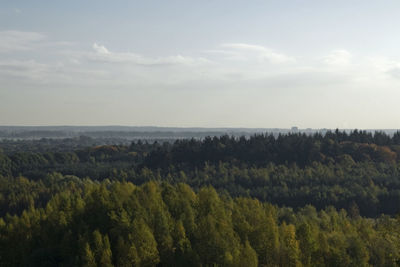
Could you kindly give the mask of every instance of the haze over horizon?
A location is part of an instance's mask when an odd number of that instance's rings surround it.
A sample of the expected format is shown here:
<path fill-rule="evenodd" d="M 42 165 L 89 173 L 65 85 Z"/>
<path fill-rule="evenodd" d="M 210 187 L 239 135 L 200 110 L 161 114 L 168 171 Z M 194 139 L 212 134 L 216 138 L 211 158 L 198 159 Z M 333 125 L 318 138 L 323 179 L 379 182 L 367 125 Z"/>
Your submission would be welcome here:
<path fill-rule="evenodd" d="M 148 125 L 174 127 L 204 127 L 289 128 L 296 125 L 300 128 L 393 129 L 400 128 L 400 113 L 397 102 L 400 96 L 400 37 L 398 33 L 400 1 L 274 1 L 145 1 L 64 1 L 4 1 L 0 4 L 0 125 Z"/>

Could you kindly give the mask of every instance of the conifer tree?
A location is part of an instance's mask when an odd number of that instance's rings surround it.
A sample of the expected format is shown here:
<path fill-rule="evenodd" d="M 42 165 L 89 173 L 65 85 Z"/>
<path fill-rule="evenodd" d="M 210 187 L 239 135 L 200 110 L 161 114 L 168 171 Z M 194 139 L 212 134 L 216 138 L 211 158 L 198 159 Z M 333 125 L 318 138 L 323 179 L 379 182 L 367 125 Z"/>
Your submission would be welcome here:
<path fill-rule="evenodd" d="M 95 267 L 97 266 L 95 258 L 93 253 L 90 247 L 89 243 L 86 243 L 84 249 L 84 253 L 82 261 L 82 265 L 85 267 Z"/>
<path fill-rule="evenodd" d="M 294 267 L 298 267 L 302 266 L 300 259 L 300 251 L 298 242 L 296 239 L 295 229 L 294 225 L 290 224 L 288 225 L 284 222 L 281 227 L 281 240 L 280 244 L 281 244 L 280 252 L 281 258 L 280 256 L 282 266 Z"/>
<path fill-rule="evenodd" d="M 132 237 L 142 266 L 153 266 L 160 262 L 159 253 L 157 247 L 157 243 L 150 229 L 145 222 L 141 219 L 135 219 L 133 223 L 133 233 Z"/>

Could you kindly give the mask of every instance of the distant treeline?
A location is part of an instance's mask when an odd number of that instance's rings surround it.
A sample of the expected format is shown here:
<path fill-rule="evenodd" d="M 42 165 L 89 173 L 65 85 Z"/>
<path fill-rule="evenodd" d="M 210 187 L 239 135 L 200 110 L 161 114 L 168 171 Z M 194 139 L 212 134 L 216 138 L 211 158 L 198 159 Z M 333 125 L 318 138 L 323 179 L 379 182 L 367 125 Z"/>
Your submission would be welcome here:
<path fill-rule="evenodd" d="M 170 139 L 193 138 L 191 137 L 199 138 L 203 138 L 209 136 L 220 136 L 225 134 L 219 131 L 217 132 L 210 131 L 206 132 L 192 132 L 184 131 L 186 132 L 164 131 L 142 131 L 138 132 L 134 131 L 92 131 L 76 132 L 54 131 L 49 131 L 37 130 L 35 131 L 27 130 L 25 131 L 0 131 L 0 138 L 7 139 L 28 139 L 55 138 L 70 138 L 74 137 L 85 136 L 93 138 L 104 138 L 127 139 L 156 139 L 154 138 Z M 239 132 L 234 134 L 237 136 L 244 135 L 250 135 L 247 133 Z"/>
<path fill-rule="evenodd" d="M 250 165 L 261 166 L 269 163 L 282 164 L 295 164 L 304 167 L 314 162 L 335 163 L 348 156 L 356 162 L 366 161 L 392 163 L 398 160 L 397 155 L 400 151 L 400 132 L 396 132 L 392 137 L 382 132 L 373 133 L 355 130 L 348 134 L 337 130 L 333 132 L 328 131 L 325 135 L 317 133 L 312 135 L 300 134 L 281 134 L 276 137 L 271 134 L 260 134 L 247 138 L 243 137 L 237 138 L 231 136 L 213 137 L 208 137 L 202 140 L 178 140 L 173 144 L 166 143 L 162 145 L 154 144 L 146 161 L 146 166 L 153 168 L 165 167 L 170 164 L 177 165 L 201 166 L 206 162 L 216 163 L 221 162 L 238 162 Z M 135 149 L 138 144 L 132 144 L 131 149 Z"/>

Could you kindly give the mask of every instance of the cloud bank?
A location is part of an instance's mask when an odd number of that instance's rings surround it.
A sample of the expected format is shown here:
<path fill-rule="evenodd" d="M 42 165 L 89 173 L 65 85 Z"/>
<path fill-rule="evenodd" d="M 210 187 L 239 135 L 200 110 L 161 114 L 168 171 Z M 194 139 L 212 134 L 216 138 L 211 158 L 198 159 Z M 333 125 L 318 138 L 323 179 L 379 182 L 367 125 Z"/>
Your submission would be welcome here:
<path fill-rule="evenodd" d="M 288 63 L 295 62 L 294 58 L 289 56 L 282 53 L 279 53 L 270 48 L 258 45 L 249 44 L 241 43 L 228 43 L 223 45 L 222 43 L 221 48 L 226 49 L 221 51 L 223 55 L 224 53 L 231 56 L 227 58 L 235 60 L 255 60 L 259 62 L 282 63 Z"/>
<path fill-rule="evenodd" d="M 140 65 L 173 65 L 177 64 L 186 65 L 193 65 L 207 63 L 208 59 L 200 58 L 187 57 L 180 55 L 163 57 L 159 58 L 147 57 L 139 54 L 133 53 L 128 53 L 110 52 L 105 46 L 94 43 L 93 46 L 94 54 L 90 53 L 88 55 L 88 59 L 95 61 L 113 63 L 130 63 Z"/>
<path fill-rule="evenodd" d="M 31 50 L 35 47 L 33 46 L 46 38 L 46 36 L 40 33 L 36 32 L 26 32 L 20 31 L 11 30 L 7 31 L 0 31 L 0 53 L 7 53 L 17 51 L 22 51 Z"/>
<path fill-rule="evenodd" d="M 223 43 L 177 54 L 157 56 L 138 52 L 134 47 L 121 51 L 99 42 L 71 44 L 54 40 L 50 37 L 38 32 L 1 31 L 0 36 L 0 113 L 35 104 L 39 114 L 44 114 L 43 107 L 52 103 L 51 107 L 67 117 L 74 109 L 82 113 L 92 111 L 87 118 L 113 118 L 132 113 L 136 124 L 146 124 L 150 121 L 160 125 L 168 118 L 171 123 L 182 121 L 192 121 L 189 117 L 199 117 L 205 122 L 201 125 L 212 126 L 209 122 L 215 120 L 215 126 L 237 121 L 247 126 L 257 126 L 258 122 L 268 120 L 271 125 L 278 126 L 281 120 L 289 122 L 307 118 L 322 125 L 327 117 L 333 116 L 330 110 L 336 110 L 335 117 L 345 118 L 350 114 L 363 114 L 364 110 L 377 110 L 381 107 L 392 108 L 389 112 L 395 113 L 396 101 L 400 96 L 400 61 L 380 55 L 361 55 L 344 48 L 328 50 L 309 57 L 289 53 L 264 45 L 245 43 Z M 361 122 L 367 125 L 370 114 Z M 122 121 L 128 121 L 132 118 L 127 115 Z M 9 103 L 21 103 L 11 107 Z"/>
<path fill-rule="evenodd" d="M 104 75 L 105 80 L 112 77 L 125 83 L 137 83 L 141 78 L 143 82 L 160 83 L 171 81 L 188 83 L 193 82 L 200 82 L 208 83 L 214 80 L 219 82 L 252 81 L 258 84 L 265 82 L 266 87 L 270 85 L 272 81 L 281 80 L 277 77 L 287 77 L 287 83 L 292 83 L 291 87 L 296 87 L 295 80 L 303 81 L 301 85 L 308 80 L 313 87 L 313 74 L 318 82 L 325 79 L 330 83 L 333 77 L 337 83 L 352 83 L 356 81 L 368 81 L 374 83 L 382 82 L 382 79 L 392 79 L 397 80 L 400 76 L 400 63 L 383 57 L 365 57 L 357 56 L 344 49 L 328 50 L 325 55 L 317 55 L 313 58 L 303 58 L 299 55 L 289 55 L 283 52 L 265 46 L 245 43 L 225 43 L 200 51 L 192 51 L 190 55 L 168 55 L 160 57 L 155 57 L 132 52 L 116 52 L 103 45 L 96 42 L 89 48 L 82 45 L 78 47 L 64 47 L 70 42 L 55 42 L 42 33 L 10 30 L 0 32 L 0 73 L 4 79 L 13 79 L 13 77 L 24 77 L 30 79 L 54 80 L 61 73 L 65 76 L 81 73 L 91 73 L 97 75 Z M 49 52 L 55 54 L 56 58 L 52 60 L 41 59 Z M 46 46 L 46 52 L 39 49 Z"/>
<path fill-rule="evenodd" d="M 326 83 L 339 84 L 351 86 L 358 82 L 377 84 L 389 84 L 391 79 L 397 81 L 400 77 L 400 63 L 383 57 L 365 57 L 357 56 L 344 49 L 328 50 L 325 55 L 317 55 L 313 58 L 303 58 L 299 55 L 289 55 L 283 52 L 265 46 L 245 43 L 225 43 L 200 51 L 192 51 L 191 55 L 168 55 L 161 57 L 155 57 L 132 52 L 116 52 L 103 45 L 96 42 L 92 44 L 91 48 L 83 46 L 71 47 L 69 42 L 55 42 L 40 32 L 0 31 L 0 74 L 2 78 L 11 81 L 17 77 L 40 81 L 55 82 L 58 78 L 60 83 L 65 81 L 85 84 L 98 81 L 116 80 L 122 84 L 157 84 L 162 87 L 163 83 L 176 85 L 180 83 L 189 89 L 197 86 L 191 83 L 209 84 L 215 82 L 220 88 L 225 87 L 220 83 L 224 83 L 247 82 L 242 86 L 275 87 L 303 87 L 308 85 L 312 87 Z M 49 52 L 55 54 L 56 58 L 52 60 L 44 60 L 40 57 L 32 55 L 45 55 Z M 40 49 L 46 46 L 46 51 Z"/>

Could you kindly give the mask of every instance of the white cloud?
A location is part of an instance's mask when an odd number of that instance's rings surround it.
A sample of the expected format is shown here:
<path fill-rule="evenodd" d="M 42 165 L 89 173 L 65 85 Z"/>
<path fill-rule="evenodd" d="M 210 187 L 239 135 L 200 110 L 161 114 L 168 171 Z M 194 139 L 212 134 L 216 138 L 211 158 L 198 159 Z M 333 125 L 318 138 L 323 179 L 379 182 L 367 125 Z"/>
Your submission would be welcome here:
<path fill-rule="evenodd" d="M 33 60 L 9 60 L 7 61 L 0 61 L 0 75 L 8 77 L 26 78 L 35 80 L 39 80 L 43 79 L 46 74 L 51 69 L 45 64 L 39 63 Z"/>
<path fill-rule="evenodd" d="M 323 62 L 329 65 L 336 66 L 345 66 L 350 64 L 352 60 L 353 56 L 352 55 L 349 51 L 345 50 L 334 50 L 328 55 L 324 57 L 323 58 Z"/>
<path fill-rule="evenodd" d="M 400 61 L 399 61 L 385 57 L 371 57 L 367 59 L 367 63 L 366 64 L 372 68 L 376 73 L 381 73 L 387 75 L 392 78 L 399 79 L 400 79 Z"/>
<path fill-rule="evenodd" d="M 241 43 L 227 43 L 220 46 L 226 50 L 219 51 L 224 54 L 228 55 L 228 58 L 236 60 L 250 60 L 254 59 L 260 62 L 281 63 L 286 63 L 295 62 L 295 59 L 286 55 L 282 53 L 277 52 L 269 48 L 263 46 Z"/>
<path fill-rule="evenodd" d="M 45 39 L 45 35 L 35 32 L 10 31 L 0 31 L 0 52 L 5 53 L 14 51 L 18 51 L 31 50 L 35 44 Z"/>
<path fill-rule="evenodd" d="M 126 52 L 116 52 L 99 43 L 94 43 L 90 50 L 82 50 L 65 42 L 53 42 L 40 33 L 11 31 L 2 31 L 0 37 L 0 51 L 11 51 L 18 52 L 5 55 L 3 60 L 0 53 L 0 72 L 1 78 L 18 83 L 19 79 L 33 82 L 53 84 L 101 84 L 105 87 L 120 84 L 125 86 L 142 85 L 160 88 L 164 86 L 194 88 L 200 84 L 206 84 L 206 87 L 231 88 L 233 84 L 240 84 L 245 88 L 305 88 L 309 87 L 322 89 L 328 85 L 334 84 L 338 86 L 359 86 L 382 83 L 386 79 L 388 83 L 400 78 L 400 63 L 383 58 L 371 60 L 366 57 L 356 57 L 346 50 L 334 50 L 325 56 L 306 57 L 296 60 L 294 56 L 284 54 L 263 46 L 243 43 L 228 43 L 222 44 L 213 49 L 203 51 L 203 55 L 194 53 L 190 56 L 177 55 L 160 57 L 142 55 L 138 53 Z M 34 54 L 21 52 L 34 48 L 40 48 Z M 51 59 L 44 59 L 40 56 L 52 52 Z M 61 49 L 66 45 L 70 45 L 68 49 Z"/>
<path fill-rule="evenodd" d="M 93 49 L 99 54 L 110 54 L 110 53 L 106 47 L 101 45 L 99 45 L 96 43 L 93 44 Z"/>
<path fill-rule="evenodd" d="M 397 66 L 390 69 L 385 73 L 389 74 L 392 77 L 398 79 L 400 79 L 400 64 L 397 65 Z"/>
<path fill-rule="evenodd" d="M 195 65 L 200 64 L 209 63 L 209 60 L 203 58 L 199 58 L 187 57 L 180 55 L 164 57 L 156 58 L 143 56 L 139 54 L 128 52 L 121 53 L 119 52 L 112 52 L 108 50 L 105 46 L 94 43 L 93 47 L 95 54 L 91 53 L 87 56 L 90 60 L 103 62 L 114 63 L 132 63 L 138 65 L 173 65 L 177 64 L 188 65 Z"/>
<path fill-rule="evenodd" d="M 10 30 L 8 31 L 0 31 L 0 53 L 24 52 L 34 50 L 41 49 L 46 49 L 46 52 L 49 52 L 48 48 L 55 48 L 59 49 L 62 47 L 70 47 L 76 44 L 72 42 L 60 41 L 49 41 L 46 35 L 42 33 L 36 32 L 29 32 Z"/>

